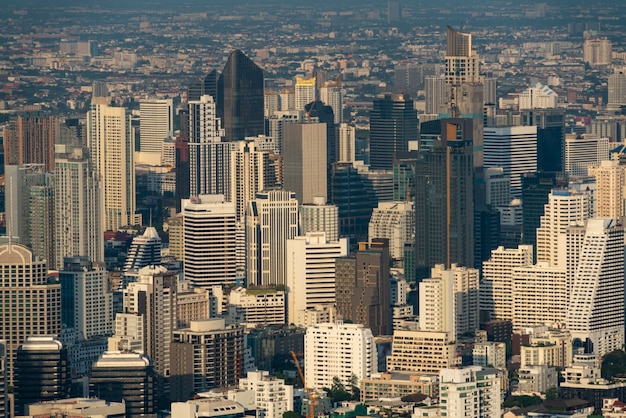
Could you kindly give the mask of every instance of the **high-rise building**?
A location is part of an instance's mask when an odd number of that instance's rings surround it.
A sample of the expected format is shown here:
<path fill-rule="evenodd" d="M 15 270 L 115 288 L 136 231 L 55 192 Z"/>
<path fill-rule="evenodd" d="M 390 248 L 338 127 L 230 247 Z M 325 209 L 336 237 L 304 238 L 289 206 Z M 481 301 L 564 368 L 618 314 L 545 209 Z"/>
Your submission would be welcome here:
<path fill-rule="evenodd" d="M 379 202 L 378 207 L 374 209 L 369 225 L 368 236 L 372 239 L 375 237 L 388 239 L 390 244 L 390 254 L 393 259 L 398 260 L 404 259 L 404 254 L 405 244 L 414 240 L 415 229 L 414 202 Z"/>
<path fill-rule="evenodd" d="M 573 135 L 566 135 L 565 152 L 565 171 L 573 176 L 588 176 L 588 167 L 598 165 L 601 161 L 609 160 L 609 138 L 605 137 L 601 138 L 594 135 L 584 134 L 582 138 L 577 138 Z"/>
<path fill-rule="evenodd" d="M 286 278 L 287 294 L 287 323 L 303 326 L 298 320 L 300 312 L 315 308 L 319 305 L 333 306 L 336 300 L 335 277 L 335 260 L 339 257 L 345 257 L 348 252 L 348 243 L 346 237 L 332 242 L 324 232 L 311 232 L 303 236 L 295 237 L 287 241 L 287 274 Z"/>
<path fill-rule="evenodd" d="M 29 187 L 29 209 L 30 229 L 29 234 L 31 247 L 35 256 L 47 260 L 50 266 L 55 266 L 55 214 L 55 202 L 53 182 L 53 176 L 47 175 L 45 179 L 46 184 Z"/>
<path fill-rule="evenodd" d="M 551 89 L 549 87 L 538 82 L 534 82 L 527 88 L 522 91 L 519 96 L 519 110 L 532 109 L 537 109 L 556 108 L 558 104 L 558 95 Z"/>
<path fill-rule="evenodd" d="M 335 274 L 336 280 L 336 296 L 337 312 L 344 320 L 363 325 L 371 330 L 374 335 L 390 335 L 392 328 L 392 319 L 390 309 L 390 286 L 389 282 L 390 274 L 389 270 L 390 266 L 389 241 L 372 236 L 372 241 L 359 243 L 359 250 L 350 256 L 337 258 Z"/>
<path fill-rule="evenodd" d="M 242 324 L 249 328 L 257 326 L 278 325 L 285 325 L 285 291 L 271 286 L 249 286 L 246 288 L 239 286 L 229 291 L 231 292 L 228 294 L 227 317 L 228 324 Z"/>
<path fill-rule="evenodd" d="M 373 108 L 370 114 L 370 167 L 374 170 L 391 170 L 393 166 L 393 156 L 395 152 L 408 151 L 408 145 L 409 141 L 418 139 L 417 113 L 413 105 L 413 101 L 408 95 L 400 94 L 385 94 L 374 99 Z"/>
<path fill-rule="evenodd" d="M 9 418 L 10 414 L 10 407 L 8 401 L 7 368 L 7 345 L 5 340 L 0 340 L 0 418 Z"/>
<path fill-rule="evenodd" d="M 282 418 L 285 412 L 294 410 L 293 402 L 294 404 L 293 395 L 294 389 L 292 385 L 286 385 L 284 380 L 269 375 L 269 371 L 249 371 L 246 378 L 239 379 L 239 389 L 253 391 L 255 396 L 254 404 L 258 411 L 262 410 L 266 418 Z"/>
<path fill-rule="evenodd" d="M 0 329 L 0 339 L 7 341 L 8 377 L 9 385 L 13 385 L 13 367 L 18 347 L 30 336 L 57 335 L 61 332 L 61 285 L 48 277 L 47 261 L 36 258 L 30 249 L 22 245 L 9 242 L 0 245 L 0 302 L 0 320 L 2 325 Z"/>
<path fill-rule="evenodd" d="M 369 378 L 375 370 L 376 364 L 376 349 L 373 335 L 371 330 L 361 324 L 326 323 L 316 325 L 307 329 L 305 337 L 304 361 L 305 377 L 308 387 L 318 389 L 332 387 L 334 378 L 338 378 L 346 388 L 350 388 L 353 377 L 355 375 L 357 387 L 360 379 Z"/>
<path fill-rule="evenodd" d="M 54 186 L 55 202 L 54 221 L 56 246 L 55 260 L 57 269 L 62 269 L 65 257 L 86 256 L 90 261 L 98 263 L 104 262 L 104 249 L 102 219 L 101 183 L 97 178 L 92 168 L 92 164 L 89 157 L 89 151 L 85 146 L 56 144 Z"/>
<path fill-rule="evenodd" d="M 387 15 L 388 19 L 388 23 L 399 23 L 402 18 L 402 6 L 400 0 L 388 0 L 388 11 Z"/>
<path fill-rule="evenodd" d="M 429 277 L 431 268 L 436 264 L 443 264 L 448 267 L 453 263 L 469 267 L 474 266 L 474 190 L 473 141 L 466 138 L 466 128 L 472 130 L 472 119 L 445 119 L 444 139 L 436 142 L 431 150 L 421 153 L 416 165 L 415 236 L 415 263 L 418 279 Z"/>
<path fill-rule="evenodd" d="M 472 38 L 471 34 L 460 32 L 447 25 L 446 32 L 447 38 L 445 79 L 448 85 L 460 85 L 466 83 L 476 83 L 480 81 L 479 68 L 479 58 L 472 46 Z"/>
<path fill-rule="evenodd" d="M 124 226 L 135 224 L 136 197 L 135 192 L 134 147 L 130 118 L 124 107 L 113 107 L 106 104 L 106 98 L 94 98 L 90 106 L 90 110 L 87 115 L 87 141 L 95 175 L 100 179 L 102 186 L 101 202 L 103 206 L 102 215 L 102 226 L 105 231 L 115 231 Z"/>
<path fill-rule="evenodd" d="M 88 340 L 95 337 L 110 336 L 113 330 L 112 295 L 108 288 L 108 273 L 102 264 L 95 264 L 86 257 L 77 257 L 65 258 L 63 267 L 59 272 L 59 279 L 61 286 L 61 301 L 62 323 L 65 327 L 72 328 L 79 340 Z"/>
<path fill-rule="evenodd" d="M 341 123 L 338 127 L 338 135 L 336 159 L 339 162 L 355 162 L 355 142 L 356 128 L 352 126 L 345 123 Z"/>
<path fill-rule="evenodd" d="M 189 144 L 190 196 L 196 196 L 204 194 L 224 194 L 228 200 L 230 196 L 230 154 L 233 148 L 231 144 L 222 141 L 223 132 L 220 127 L 220 121 L 216 115 L 216 105 L 212 97 L 205 95 L 200 100 L 189 103 Z"/>
<path fill-rule="evenodd" d="M 306 105 L 316 100 L 316 77 L 307 78 L 301 77 L 296 77 L 295 84 L 295 110 L 304 111 Z"/>
<path fill-rule="evenodd" d="M 425 114 L 439 114 L 441 107 L 447 103 L 447 87 L 446 79 L 442 76 L 427 76 L 425 79 Z"/>
<path fill-rule="evenodd" d="M 70 370 L 68 362 L 68 353 L 62 343 L 50 336 L 28 337 L 24 343 L 18 348 L 14 368 L 14 376 L 15 410 L 18 415 L 25 412 L 25 406 L 35 402 L 56 400 L 68 397 L 70 386 Z"/>
<path fill-rule="evenodd" d="M 618 108 L 622 106 L 626 105 L 626 70 L 623 68 L 619 70 L 615 70 L 614 74 L 610 75 L 608 79 L 608 107 L 614 108 Z"/>
<path fill-rule="evenodd" d="M 182 202 L 183 231 L 183 266 L 185 279 L 199 287 L 208 288 L 214 285 L 235 284 L 237 279 L 237 251 L 236 212 L 234 203 L 225 201 L 223 195 L 203 195 Z"/>
<path fill-rule="evenodd" d="M 11 165 L 34 164 L 41 165 L 44 172 L 51 172 L 54 168 L 54 144 L 59 141 L 60 135 L 60 121 L 58 117 L 52 116 L 34 116 L 19 116 L 10 122 L 4 131 L 4 147 L 5 163 Z"/>
<path fill-rule="evenodd" d="M 31 189 L 37 186 L 45 186 L 48 182 L 48 175 L 42 172 L 40 167 L 29 165 L 5 165 L 5 200 L 6 234 L 14 240 L 28 246 L 31 246 L 31 218 L 30 203 Z"/>
<path fill-rule="evenodd" d="M 344 107 L 343 100 L 343 96 L 344 92 L 342 88 L 341 79 L 336 79 L 338 80 L 325 82 L 319 90 L 320 95 L 319 100 L 332 108 L 334 117 L 334 124 L 337 125 L 343 123 L 343 111 Z"/>
<path fill-rule="evenodd" d="M 173 126 L 174 111 L 172 99 L 146 99 L 140 101 L 140 115 L 139 162 L 152 165 L 161 165 L 161 153 L 163 142 L 166 138 L 172 136 L 174 130 Z"/>
<path fill-rule="evenodd" d="M 584 342 L 589 340 L 595 354 L 599 357 L 617 349 L 624 343 L 624 287 L 623 282 L 624 260 L 624 229 L 616 220 L 608 218 L 588 219 L 577 268 L 573 281 L 566 319 L 566 325 L 573 338 Z"/>
<path fill-rule="evenodd" d="M 337 160 L 337 134 L 334 119 L 334 112 L 332 107 L 323 103 L 322 101 L 318 100 L 305 105 L 305 115 L 307 115 L 307 122 L 316 121 L 326 125 L 326 135 L 327 165 L 331 164 Z"/>
<path fill-rule="evenodd" d="M 147 417 L 156 415 L 156 380 L 151 362 L 148 358 L 140 354 L 131 352 L 117 352 L 113 351 L 104 353 L 93 365 L 90 373 L 89 386 L 90 396 L 111 402 L 124 402 L 126 409 L 126 417 L 133 418 Z"/>
<path fill-rule="evenodd" d="M 327 204 L 323 197 L 315 197 L 312 204 L 301 205 L 299 209 L 300 221 L 300 235 L 304 236 L 310 232 L 324 232 L 328 240 L 332 242 L 338 241 L 339 235 L 338 206 L 331 204 Z"/>
<path fill-rule="evenodd" d="M 441 416 L 458 417 L 462 416 L 476 418 L 497 418 L 501 416 L 501 377 L 496 369 L 477 366 L 471 366 L 457 369 L 445 368 L 439 372 L 440 390 L 440 404 Z"/>
<path fill-rule="evenodd" d="M 226 141 L 241 140 L 250 137 L 265 134 L 264 111 L 264 77 L 262 69 L 258 66 L 240 50 L 234 50 L 229 57 L 218 80 L 218 108 L 223 110 L 223 123 Z"/>
<path fill-rule="evenodd" d="M 600 164 L 593 167 L 589 167 L 589 175 L 595 177 L 597 186 L 595 198 L 596 202 L 596 216 L 600 218 L 608 218 L 619 219 L 626 215 L 626 167 L 619 164 L 619 160 L 606 160 L 600 162 Z"/>
<path fill-rule="evenodd" d="M 612 63 L 612 42 L 606 38 L 591 38 L 585 40 L 583 44 L 583 61 L 592 66 L 597 66 L 608 65 Z"/>
<path fill-rule="evenodd" d="M 175 166 L 176 184 L 175 193 L 176 209 L 179 213 L 181 209 L 181 200 L 190 198 L 190 176 L 189 143 L 188 137 L 181 137 L 176 138 L 175 149 L 175 155 L 176 161 Z M 181 111 L 181 124 L 185 119 L 187 126 L 189 122 L 188 111 L 183 115 L 184 112 Z"/>
<path fill-rule="evenodd" d="M 487 261 L 483 262 L 482 277 L 480 288 L 480 309 L 490 315 L 493 319 L 506 320 L 513 320 L 513 273 L 516 268 L 528 266 L 532 266 L 533 262 L 533 247 L 529 245 L 521 245 L 514 249 L 507 249 L 500 247 L 492 251 L 492 257 Z"/>
<path fill-rule="evenodd" d="M 192 321 L 189 328 L 178 329 L 174 331 L 172 343 L 172 399 L 179 400 L 188 399 L 192 394 L 216 388 L 226 388 L 237 385 L 243 374 L 244 338 L 244 328 L 240 325 L 233 325 L 225 326 L 225 319 L 207 319 L 203 320 Z"/>
<path fill-rule="evenodd" d="M 286 265 L 287 258 L 286 241 L 297 236 L 298 232 L 298 201 L 294 192 L 279 190 L 270 190 L 257 193 L 255 198 L 249 202 L 246 213 L 246 246 L 247 279 L 249 285 L 286 285 Z"/>
<path fill-rule="evenodd" d="M 277 145 L 273 151 L 278 155 L 282 155 L 283 149 L 283 128 L 286 124 L 299 122 L 303 121 L 303 111 L 289 110 L 282 110 L 269 117 L 268 121 L 268 135 L 273 138 L 273 142 Z"/>
<path fill-rule="evenodd" d="M 447 332 L 394 330 L 392 344 L 392 352 L 387 358 L 387 372 L 398 372 L 418 374 L 437 374 L 441 368 L 459 366 L 462 359 L 456 356 L 456 344 Z"/>
<path fill-rule="evenodd" d="M 298 200 L 302 204 L 312 203 L 315 197 L 327 197 L 327 148 L 326 123 L 294 123 L 283 126 L 283 185 L 286 190 L 294 191 Z"/>
<path fill-rule="evenodd" d="M 156 228 L 150 226 L 147 227 L 142 235 L 134 237 L 129 248 L 124 266 L 124 271 L 126 272 L 134 270 L 138 270 L 146 266 L 153 265 L 160 265 L 162 260 L 161 255 L 162 246 L 160 237 Z"/>
<path fill-rule="evenodd" d="M 565 111 L 562 109 L 528 109 L 521 112 L 523 126 L 537 126 L 537 171 L 557 172 L 564 171 L 565 147 Z"/>
<path fill-rule="evenodd" d="M 196 82 L 191 84 L 188 88 L 187 95 L 187 100 L 188 102 L 200 100 L 201 96 L 206 95 L 212 96 L 215 102 L 219 102 L 218 93 L 218 84 L 219 74 L 217 70 L 213 69 L 202 77 Z"/>
<path fill-rule="evenodd" d="M 511 126 L 509 127 L 488 127 L 484 128 L 484 137 L 483 142 L 484 150 L 483 155 L 485 168 L 492 168 L 499 167 L 503 168 L 503 175 L 510 177 L 510 189 L 512 197 L 521 197 L 521 174 L 528 172 L 535 172 L 537 169 L 537 126 Z"/>

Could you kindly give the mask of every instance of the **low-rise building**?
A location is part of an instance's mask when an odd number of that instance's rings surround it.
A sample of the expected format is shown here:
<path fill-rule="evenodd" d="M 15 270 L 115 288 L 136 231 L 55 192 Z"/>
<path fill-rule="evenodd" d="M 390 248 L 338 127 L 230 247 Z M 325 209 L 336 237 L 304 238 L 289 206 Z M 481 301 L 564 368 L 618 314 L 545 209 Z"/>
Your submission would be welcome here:
<path fill-rule="evenodd" d="M 378 400 L 382 398 L 400 398 L 409 395 L 418 393 L 433 397 L 437 388 L 437 380 L 434 376 L 400 373 L 376 373 L 369 378 L 361 380 L 360 387 L 361 402 L 365 403 Z"/>

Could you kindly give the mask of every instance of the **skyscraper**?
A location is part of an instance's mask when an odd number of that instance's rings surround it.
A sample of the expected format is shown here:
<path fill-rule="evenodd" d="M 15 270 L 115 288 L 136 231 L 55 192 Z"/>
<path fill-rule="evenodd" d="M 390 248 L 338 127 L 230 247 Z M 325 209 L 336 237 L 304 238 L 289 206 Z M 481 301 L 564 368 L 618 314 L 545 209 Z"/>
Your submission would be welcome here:
<path fill-rule="evenodd" d="M 319 100 L 323 102 L 326 105 L 331 106 L 334 116 L 334 124 L 337 125 L 343 123 L 343 110 L 344 106 L 343 101 L 343 92 L 341 79 L 336 79 L 338 80 L 325 82 L 320 89 L 320 95 Z"/>
<path fill-rule="evenodd" d="M 164 139 L 173 134 L 173 122 L 174 112 L 172 99 L 146 99 L 140 101 L 140 150 L 139 148 L 140 162 L 145 164 L 156 165 L 161 165 L 161 152 Z"/>
<path fill-rule="evenodd" d="M 614 108 L 618 108 L 626 104 L 626 73 L 623 68 L 620 70 L 616 70 L 608 79 L 608 107 Z"/>
<path fill-rule="evenodd" d="M 7 372 L 8 374 L 7 365 L 7 346 L 5 340 L 0 340 L 0 418 L 8 418 L 10 413 L 9 408 L 8 399 Z"/>
<path fill-rule="evenodd" d="M 279 190 L 270 190 L 257 193 L 255 198 L 249 202 L 246 213 L 246 247 L 247 279 L 249 285 L 286 285 L 286 266 L 287 262 L 286 241 L 294 238 L 298 232 L 298 201 L 294 192 Z"/>
<path fill-rule="evenodd" d="M 295 110 L 303 111 L 307 104 L 316 100 L 316 77 L 312 77 L 307 79 L 303 77 L 296 77 L 295 84 Z"/>
<path fill-rule="evenodd" d="M 40 116 L 33 115 L 29 116 L 19 116 L 10 122 L 5 130 L 4 137 L 4 143 L 5 163 L 13 165 L 30 164 L 41 164 L 44 172 L 49 172 L 53 170 L 54 166 L 54 146 L 60 137 L 60 121 L 58 117 L 50 116 Z"/>
<path fill-rule="evenodd" d="M 105 98 L 93 98 L 87 117 L 87 135 L 93 169 L 96 176 L 102 183 L 101 201 L 103 205 L 102 216 L 103 214 L 102 224 L 104 231 L 115 231 L 124 226 L 135 224 L 135 214 L 136 206 L 134 160 L 134 142 L 132 138 L 130 117 L 126 112 L 126 108 L 109 106 Z"/>
<path fill-rule="evenodd" d="M 215 102 L 220 102 L 218 95 L 218 85 L 219 73 L 214 69 L 189 86 L 187 93 L 187 100 L 188 102 L 200 100 L 200 96 L 207 95 L 212 96 Z"/>
<path fill-rule="evenodd" d="M 470 119 L 451 119 L 442 121 L 442 140 L 435 143 L 431 150 L 421 153 L 416 167 L 415 238 L 415 263 L 418 280 L 429 276 L 431 268 L 436 264 L 443 264 L 448 268 L 453 263 L 470 267 L 474 267 L 474 190 L 473 143 L 470 133 L 474 122 Z"/>
<path fill-rule="evenodd" d="M 522 111 L 522 126 L 537 126 L 537 170 L 555 172 L 564 171 L 565 147 L 565 111 L 562 109 L 529 109 Z"/>
<path fill-rule="evenodd" d="M 0 245 L 0 311 L 0 340 L 6 340 L 7 344 L 8 374 L 9 385 L 13 385 L 13 367 L 18 347 L 30 336 L 45 335 L 58 335 L 61 330 L 61 285 L 52 281 L 48 276 L 47 263 L 35 257 L 30 249 L 22 245 L 8 242 Z"/>
<path fill-rule="evenodd" d="M 54 182 L 55 202 L 54 220 L 56 245 L 55 268 L 62 269 L 65 257 L 84 256 L 94 263 L 104 262 L 104 249 L 102 219 L 101 183 L 97 178 L 93 170 L 93 166 L 89 157 L 89 149 L 83 146 L 60 144 L 56 145 Z"/>
<path fill-rule="evenodd" d="M 370 238 L 376 237 L 388 239 L 390 244 L 390 255 L 395 260 L 400 260 L 404 259 L 404 249 L 406 243 L 414 240 L 415 229 L 414 202 L 393 202 L 379 202 L 378 206 L 373 211 L 369 225 L 368 234 Z"/>
<path fill-rule="evenodd" d="M 30 231 L 29 230 L 30 241 L 30 245 L 35 256 L 47 260 L 50 266 L 55 266 L 55 224 L 54 220 L 55 212 L 54 204 L 55 200 L 54 195 L 54 188 L 51 184 L 53 180 L 52 176 L 46 175 L 46 185 L 32 186 L 29 191 Z"/>
<path fill-rule="evenodd" d="M 452 85 L 460 85 L 466 83 L 476 83 L 480 81 L 479 68 L 479 60 L 478 56 L 472 47 L 472 34 L 460 32 L 447 25 L 446 32 L 447 37 L 446 60 L 446 66 L 445 75 L 447 84 Z"/>
<path fill-rule="evenodd" d="M 137 275 L 138 270 L 146 266 L 153 265 L 151 266 L 161 265 L 161 249 L 162 251 L 161 239 L 156 229 L 150 226 L 144 232 L 141 236 L 134 237 L 129 248 L 123 270 L 123 274 L 121 288 L 125 288 L 128 283 L 135 280 Z"/>
<path fill-rule="evenodd" d="M 298 201 L 302 204 L 312 203 L 315 197 L 327 197 L 327 156 L 326 123 L 294 123 L 285 125 L 283 129 L 283 157 L 284 189 L 295 191 Z"/>
<path fill-rule="evenodd" d="M 400 94 L 387 94 L 374 99 L 373 108 L 370 114 L 370 167 L 374 170 L 391 170 L 393 166 L 393 153 L 401 151 L 408 151 L 409 140 L 418 140 L 417 114 L 413 107 L 413 102 L 408 95 Z"/>
<path fill-rule="evenodd" d="M 577 138 L 573 135 L 567 135 L 565 146 L 565 171 L 573 176 L 588 176 L 588 167 L 597 165 L 601 162 L 609 159 L 609 148 L 610 150 L 609 138 L 605 137 L 603 138 L 590 134 L 583 134 L 583 138 Z"/>
<path fill-rule="evenodd" d="M 445 78 L 441 76 L 427 76 L 425 79 L 425 114 L 439 114 L 441 109 L 447 102 L 446 91 L 447 91 Z"/>
<path fill-rule="evenodd" d="M 390 294 L 389 273 L 390 263 L 389 244 L 388 240 L 373 237 L 371 242 L 364 242 L 359 244 L 359 251 L 347 257 L 341 257 L 336 260 L 336 294 L 337 312 L 344 320 L 363 325 L 371 330 L 374 335 L 390 335 L 392 331 L 392 320 L 390 310 Z"/>
<path fill-rule="evenodd" d="M 300 235 L 303 236 L 310 232 L 325 232 L 326 238 L 330 241 L 337 241 L 339 237 L 338 208 L 336 205 L 328 204 L 323 197 L 317 197 L 312 204 L 300 205 L 299 211 L 300 217 Z"/>
<path fill-rule="evenodd" d="M 202 288 L 208 288 L 214 285 L 224 285 L 235 284 L 237 279 L 237 246 L 236 209 L 234 203 L 225 201 L 223 195 L 201 195 L 182 202 L 184 262 L 183 266 L 185 279 Z"/>
<path fill-rule="evenodd" d="M 31 230 L 31 218 L 30 203 L 31 189 L 38 186 L 45 186 L 48 182 L 48 174 L 43 173 L 40 166 L 26 165 L 5 165 L 5 208 L 7 231 L 7 236 L 25 245 L 30 246 L 31 242 L 30 234 Z"/>
<path fill-rule="evenodd" d="M 240 140 L 265 133 L 264 114 L 264 77 L 262 69 L 258 66 L 240 50 L 236 50 L 231 53 L 218 81 L 218 95 L 222 95 L 217 104 L 223 103 L 223 124 L 225 131 L 225 137 L 227 141 Z"/>
<path fill-rule="evenodd" d="M 597 166 L 589 168 L 589 175 L 595 176 L 597 185 L 596 196 L 596 216 L 600 218 L 608 218 L 619 219 L 626 214 L 626 196 L 625 192 L 626 182 L 626 167 L 622 165 L 616 160 L 603 161 Z"/>

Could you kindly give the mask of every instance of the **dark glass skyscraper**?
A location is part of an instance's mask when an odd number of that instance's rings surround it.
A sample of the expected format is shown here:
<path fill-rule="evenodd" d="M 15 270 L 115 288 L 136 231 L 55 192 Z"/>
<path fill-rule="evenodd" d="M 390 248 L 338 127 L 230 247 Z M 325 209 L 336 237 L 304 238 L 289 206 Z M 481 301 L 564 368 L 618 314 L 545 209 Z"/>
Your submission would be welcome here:
<path fill-rule="evenodd" d="M 370 169 L 375 170 L 393 170 L 394 152 L 408 151 L 408 140 L 418 140 L 417 114 L 413 107 L 413 101 L 408 95 L 400 94 L 386 94 L 375 99 L 373 103 L 373 109 L 370 114 Z"/>
<path fill-rule="evenodd" d="M 219 101 L 218 94 L 218 85 L 219 73 L 214 69 L 201 78 L 198 82 L 191 84 L 188 89 L 187 101 L 198 101 L 202 95 L 211 95 L 217 103 Z"/>
<path fill-rule="evenodd" d="M 258 66 L 240 50 L 235 50 L 230 56 L 219 78 L 218 83 L 217 116 L 223 115 L 223 125 L 225 132 L 226 141 L 242 140 L 246 137 L 260 135 L 265 133 L 264 111 L 264 77 L 262 69 Z"/>
<path fill-rule="evenodd" d="M 523 126 L 537 126 L 537 170 L 542 171 L 557 172 L 564 171 L 565 147 L 565 111 L 562 109 L 528 109 L 521 112 Z"/>

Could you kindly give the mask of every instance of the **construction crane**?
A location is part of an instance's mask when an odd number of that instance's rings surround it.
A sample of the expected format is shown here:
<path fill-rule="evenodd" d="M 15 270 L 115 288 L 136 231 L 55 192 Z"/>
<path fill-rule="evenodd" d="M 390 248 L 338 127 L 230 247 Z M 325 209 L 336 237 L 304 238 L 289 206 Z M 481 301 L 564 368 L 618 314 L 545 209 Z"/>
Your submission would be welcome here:
<path fill-rule="evenodd" d="M 317 405 L 318 401 L 316 392 L 308 387 L 306 383 L 304 375 L 300 366 L 299 361 L 294 351 L 291 351 L 291 354 L 300 376 L 305 390 L 309 398 L 309 409 L 308 413 L 307 418 L 315 418 L 315 408 Z"/>

